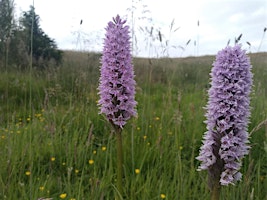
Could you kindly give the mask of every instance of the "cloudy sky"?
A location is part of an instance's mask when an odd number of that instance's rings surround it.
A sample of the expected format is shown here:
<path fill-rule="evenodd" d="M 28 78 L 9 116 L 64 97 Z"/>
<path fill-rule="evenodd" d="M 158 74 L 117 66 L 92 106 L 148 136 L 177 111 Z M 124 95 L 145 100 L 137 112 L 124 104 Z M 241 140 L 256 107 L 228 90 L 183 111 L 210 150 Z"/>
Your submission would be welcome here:
<path fill-rule="evenodd" d="M 250 52 L 267 51 L 267 30 L 264 37 L 264 28 L 267 27 L 267 0 L 157 0 L 74 0 L 35 0 L 34 5 L 37 13 L 41 19 L 40 24 L 45 33 L 46 33 L 57 42 L 59 48 L 64 49 L 90 51 L 101 51 L 106 25 L 112 18 L 118 14 L 126 19 L 130 27 L 134 27 L 134 36 L 133 43 L 135 47 L 134 54 L 138 56 L 169 56 L 173 57 L 206 55 L 215 54 L 227 45 L 228 40 L 232 46 L 236 37 L 242 34 L 241 41 L 243 48 Z M 33 4 L 33 0 L 14 0 L 16 7 L 16 16 L 19 17 L 22 11 L 28 11 L 31 4 Z"/>

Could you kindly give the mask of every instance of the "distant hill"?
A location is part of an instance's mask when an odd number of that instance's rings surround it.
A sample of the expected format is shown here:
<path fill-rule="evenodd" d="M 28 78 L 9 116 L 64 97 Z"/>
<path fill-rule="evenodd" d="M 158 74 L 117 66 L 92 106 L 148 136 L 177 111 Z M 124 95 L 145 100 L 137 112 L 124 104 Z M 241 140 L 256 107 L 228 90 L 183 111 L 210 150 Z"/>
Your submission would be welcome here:
<path fill-rule="evenodd" d="M 174 58 L 166 58 L 168 57 L 160 58 L 150 58 L 134 57 L 133 61 L 138 63 L 143 62 L 151 65 L 152 64 L 156 62 L 157 62 L 157 64 L 166 62 L 170 63 L 174 62 L 176 63 L 178 62 L 190 64 L 188 63 L 197 63 L 211 65 L 215 59 L 215 55 L 206 55 L 204 56 L 195 57 L 191 56 L 190 57 Z M 63 60 L 66 64 L 66 62 L 74 63 L 77 65 L 83 65 L 89 62 L 92 63 L 97 63 L 99 67 L 100 63 L 101 53 L 91 52 L 85 52 L 75 51 L 65 50 L 64 53 Z M 250 58 L 252 63 L 255 62 L 265 64 L 267 64 L 267 52 L 262 52 L 258 53 L 249 53 Z"/>

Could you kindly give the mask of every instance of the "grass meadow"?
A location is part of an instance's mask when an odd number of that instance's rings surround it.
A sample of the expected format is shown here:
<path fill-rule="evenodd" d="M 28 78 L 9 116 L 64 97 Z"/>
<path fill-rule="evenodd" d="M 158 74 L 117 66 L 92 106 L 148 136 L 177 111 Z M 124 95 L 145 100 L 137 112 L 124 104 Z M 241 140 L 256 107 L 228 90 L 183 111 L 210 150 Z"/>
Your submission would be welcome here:
<path fill-rule="evenodd" d="M 105 200 L 114 199 L 116 191 L 116 139 L 111 132 L 111 128 L 103 116 L 99 115 L 97 90 L 99 77 L 100 55 L 67 51 L 64 55 L 64 61 L 61 67 L 57 68 L 51 67 L 44 71 L 32 70 L 21 71 L 11 66 L 7 69 L 2 69 L 0 75 L 0 200 L 36 200 L 42 197 L 50 198 L 54 200 L 60 199 L 77 200 Z M 137 83 L 136 94 L 138 117 L 130 120 L 124 128 L 123 133 L 124 176 L 123 183 L 126 200 L 203 200 L 210 199 L 206 172 L 196 172 L 199 163 L 195 158 L 198 154 L 203 134 L 206 129 L 204 122 L 205 106 L 208 100 L 207 91 L 209 87 L 209 75 L 215 56 L 205 56 L 197 58 L 168 58 L 156 59 L 134 58 L 135 79 Z M 260 123 L 267 119 L 267 53 L 262 53 L 250 54 L 254 77 L 254 84 L 251 100 L 252 114 L 248 132 L 253 132 L 250 139 L 252 148 L 249 155 L 243 161 L 242 172 L 243 176 L 242 181 L 233 186 L 223 187 L 221 193 L 221 200 L 267 200 L 267 123 Z"/>

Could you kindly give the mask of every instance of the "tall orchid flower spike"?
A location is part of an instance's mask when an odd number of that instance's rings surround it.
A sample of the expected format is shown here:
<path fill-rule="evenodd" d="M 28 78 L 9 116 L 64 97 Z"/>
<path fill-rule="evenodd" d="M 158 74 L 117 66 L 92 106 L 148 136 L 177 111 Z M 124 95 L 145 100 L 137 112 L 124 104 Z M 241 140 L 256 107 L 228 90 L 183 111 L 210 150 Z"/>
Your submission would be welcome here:
<path fill-rule="evenodd" d="M 129 27 L 125 25 L 126 20 L 122 20 L 117 14 L 116 18 L 113 18 L 113 22 L 109 22 L 106 29 L 106 33 L 104 43 L 103 55 L 101 61 L 102 65 L 101 70 L 100 83 L 98 88 L 100 97 L 99 103 L 100 107 L 100 113 L 105 114 L 107 118 L 113 125 L 118 127 L 123 128 L 127 121 L 133 116 L 137 115 L 135 108 L 136 104 L 137 104 L 134 98 L 135 96 L 135 87 L 136 83 L 134 79 L 134 75 L 130 45 Z"/>
<path fill-rule="evenodd" d="M 100 109 L 100 113 L 104 114 L 113 127 L 117 138 L 117 177 L 116 200 L 123 198 L 123 161 L 122 138 L 122 130 L 126 123 L 132 116 L 138 115 L 135 108 L 137 103 L 134 98 L 135 96 L 135 87 L 136 83 L 134 79 L 134 75 L 130 45 L 129 27 L 125 25 L 126 20 L 122 20 L 118 15 L 112 21 L 108 23 L 104 43 L 103 55 L 101 59 L 102 66 L 100 70 L 101 74 L 98 88 L 100 97 L 99 103 Z"/>
<path fill-rule="evenodd" d="M 252 77 L 250 61 L 244 50 L 241 50 L 240 44 L 233 47 L 228 46 L 224 49 L 218 52 L 218 53 L 211 72 L 211 87 L 208 92 L 209 97 L 206 116 L 207 120 L 205 122 L 207 126 L 207 131 L 204 135 L 203 145 L 200 149 L 200 153 L 197 159 L 202 162 L 197 170 L 208 170 L 209 178 L 209 185 L 212 190 L 216 184 L 219 189 L 219 185 L 223 185 L 234 184 L 241 179 L 242 175 L 239 171 L 242 165 L 241 161 L 249 152 L 250 147 L 249 145 L 247 129 L 250 115 L 250 99 L 249 97 L 252 85 Z"/>

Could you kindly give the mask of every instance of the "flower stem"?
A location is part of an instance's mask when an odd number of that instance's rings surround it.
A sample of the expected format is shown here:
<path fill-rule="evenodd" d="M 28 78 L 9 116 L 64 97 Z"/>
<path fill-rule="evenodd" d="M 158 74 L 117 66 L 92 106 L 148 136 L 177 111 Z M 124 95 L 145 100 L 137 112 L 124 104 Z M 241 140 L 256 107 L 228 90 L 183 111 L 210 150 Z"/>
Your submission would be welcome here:
<path fill-rule="evenodd" d="M 122 139 L 122 129 L 120 128 L 115 128 L 115 132 L 117 141 L 117 186 L 118 194 L 116 196 L 116 200 L 122 199 L 123 195 L 122 181 L 123 171 L 123 162 Z"/>
<path fill-rule="evenodd" d="M 223 170 L 224 163 L 223 162 L 219 157 L 219 148 L 221 141 L 220 143 L 220 139 L 218 139 L 217 138 L 216 143 L 219 144 L 218 146 L 214 146 L 213 149 L 214 150 L 213 152 L 217 159 L 215 163 L 209 168 L 208 175 L 208 182 L 211 193 L 211 200 L 219 200 L 220 198 L 220 187 L 221 189 L 220 180 L 220 176 Z"/>
<path fill-rule="evenodd" d="M 214 184 L 212 188 L 211 195 L 211 200 L 219 200 L 220 198 L 220 183 L 218 182 Z"/>

